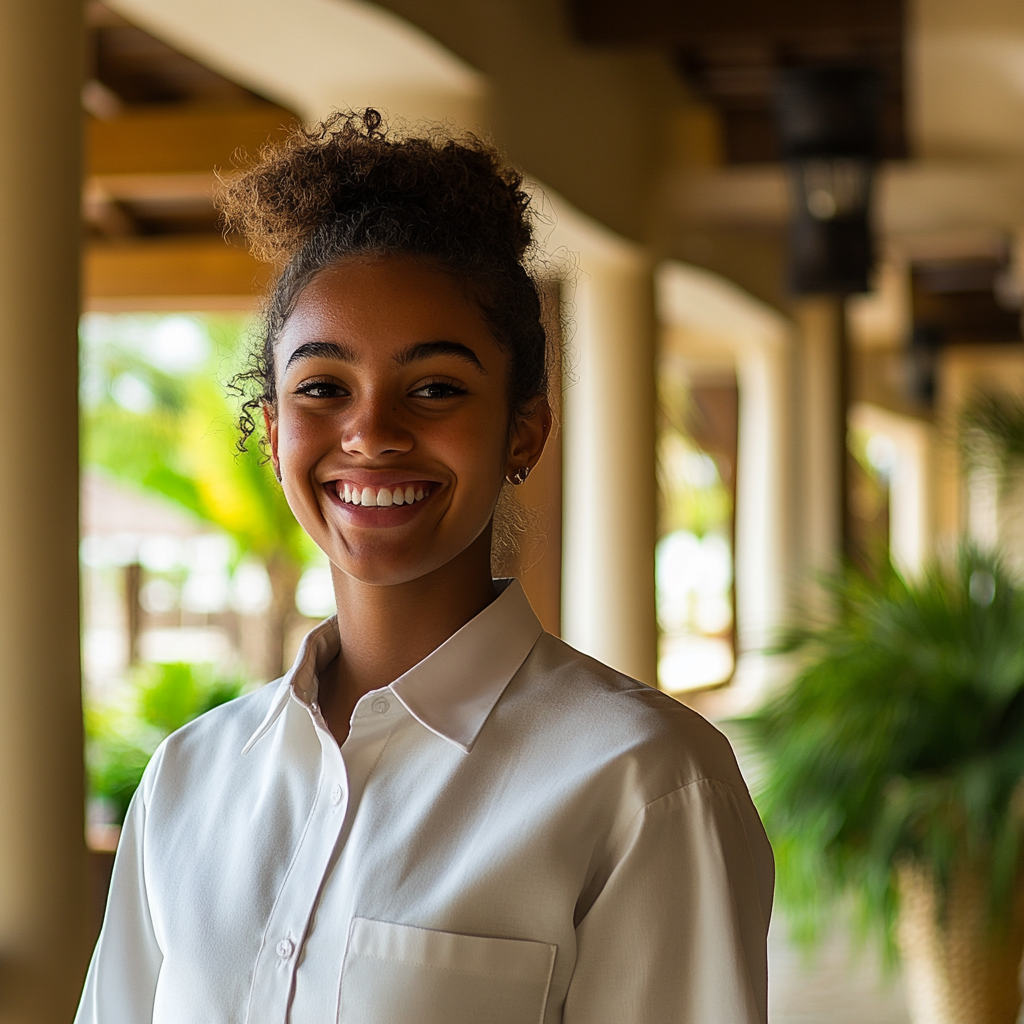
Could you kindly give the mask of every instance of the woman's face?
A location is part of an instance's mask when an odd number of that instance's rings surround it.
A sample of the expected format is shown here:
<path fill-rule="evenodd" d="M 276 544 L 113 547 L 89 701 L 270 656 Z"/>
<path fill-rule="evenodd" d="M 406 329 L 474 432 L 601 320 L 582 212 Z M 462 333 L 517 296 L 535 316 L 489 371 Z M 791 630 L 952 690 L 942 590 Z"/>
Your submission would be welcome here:
<path fill-rule="evenodd" d="M 547 403 L 540 398 L 528 416 L 515 416 L 510 430 L 507 397 L 508 357 L 495 341 L 477 308 L 450 277 L 413 257 L 343 261 L 319 274 L 302 293 L 279 338 L 276 353 L 278 408 L 265 410 L 274 464 L 294 515 L 339 571 L 366 584 L 393 585 L 420 578 L 448 563 L 476 543 L 489 545 L 489 525 L 504 476 L 538 460 L 551 423 Z"/>

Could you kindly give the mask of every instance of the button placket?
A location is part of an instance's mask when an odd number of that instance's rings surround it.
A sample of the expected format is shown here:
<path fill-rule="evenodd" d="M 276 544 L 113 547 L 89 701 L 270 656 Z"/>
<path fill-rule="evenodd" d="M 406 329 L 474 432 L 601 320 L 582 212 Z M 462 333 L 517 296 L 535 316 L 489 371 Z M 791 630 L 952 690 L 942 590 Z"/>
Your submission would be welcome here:
<path fill-rule="evenodd" d="M 267 927 L 265 942 L 254 972 L 247 1024 L 280 1024 L 287 1019 L 288 1005 L 295 972 L 300 959 L 299 952 L 317 904 L 324 878 L 332 860 L 344 822 L 344 814 L 337 813 L 347 808 L 347 780 L 344 762 L 332 735 L 314 719 L 321 748 L 321 771 L 316 795 L 306 829 L 275 903 L 275 908 Z M 330 780 L 345 779 L 345 785 Z M 339 799 L 335 803 L 334 792 L 338 791 Z"/>

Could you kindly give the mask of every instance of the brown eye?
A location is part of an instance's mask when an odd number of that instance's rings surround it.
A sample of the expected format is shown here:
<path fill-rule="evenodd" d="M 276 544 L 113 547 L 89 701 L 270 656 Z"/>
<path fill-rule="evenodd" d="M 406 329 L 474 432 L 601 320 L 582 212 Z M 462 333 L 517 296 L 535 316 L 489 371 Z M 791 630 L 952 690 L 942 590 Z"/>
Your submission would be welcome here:
<path fill-rule="evenodd" d="M 466 394 L 466 389 L 448 382 L 430 382 L 413 391 L 411 396 L 433 400 L 439 400 Z"/>
<path fill-rule="evenodd" d="M 332 398 L 341 397 L 347 394 L 346 390 L 338 384 L 328 381 L 308 381 L 301 384 L 295 389 L 295 393 L 314 398 Z"/>

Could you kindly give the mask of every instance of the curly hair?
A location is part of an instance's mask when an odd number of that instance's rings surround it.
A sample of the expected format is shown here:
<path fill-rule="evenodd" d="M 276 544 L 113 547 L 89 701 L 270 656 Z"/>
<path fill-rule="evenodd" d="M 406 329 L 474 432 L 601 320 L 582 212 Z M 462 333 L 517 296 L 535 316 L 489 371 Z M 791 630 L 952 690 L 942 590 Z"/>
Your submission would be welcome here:
<path fill-rule="evenodd" d="M 534 242 L 530 203 L 521 174 L 505 164 L 496 150 L 472 134 L 456 134 L 438 127 L 416 135 L 390 129 L 378 111 L 338 112 L 311 128 L 298 128 L 282 143 L 264 147 L 255 165 L 226 180 L 216 199 L 226 232 L 242 233 L 256 258 L 275 264 L 280 272 L 265 305 L 262 328 L 247 367 L 233 383 L 243 397 L 238 448 L 245 451 L 263 405 L 275 406 L 277 398 L 274 358 L 275 343 L 300 294 L 320 271 L 349 256 L 412 256 L 426 259 L 464 285 L 509 359 L 507 390 L 510 410 L 520 410 L 532 398 L 547 392 L 548 356 L 541 292 L 527 266 Z"/>

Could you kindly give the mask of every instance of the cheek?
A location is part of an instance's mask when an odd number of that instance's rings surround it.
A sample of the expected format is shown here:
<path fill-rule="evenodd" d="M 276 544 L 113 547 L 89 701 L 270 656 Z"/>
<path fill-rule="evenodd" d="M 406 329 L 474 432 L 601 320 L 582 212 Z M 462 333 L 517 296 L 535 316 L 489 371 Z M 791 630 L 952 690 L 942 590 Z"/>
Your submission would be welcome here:
<path fill-rule="evenodd" d="M 330 422 L 325 419 L 317 419 L 291 415 L 284 409 L 279 416 L 277 432 L 277 442 L 278 456 L 282 464 L 300 464 L 306 463 L 319 457 L 325 447 L 329 447 L 332 434 Z"/>
<path fill-rule="evenodd" d="M 506 455 L 507 437 L 505 426 L 495 422 L 493 416 L 479 415 L 440 429 L 436 439 L 438 453 L 444 452 L 444 458 L 461 482 L 473 484 L 475 488 L 492 484 L 494 488 L 500 487 Z"/>

